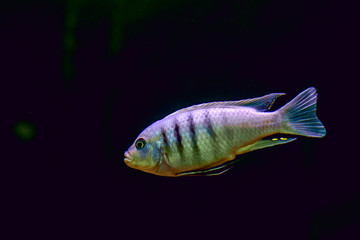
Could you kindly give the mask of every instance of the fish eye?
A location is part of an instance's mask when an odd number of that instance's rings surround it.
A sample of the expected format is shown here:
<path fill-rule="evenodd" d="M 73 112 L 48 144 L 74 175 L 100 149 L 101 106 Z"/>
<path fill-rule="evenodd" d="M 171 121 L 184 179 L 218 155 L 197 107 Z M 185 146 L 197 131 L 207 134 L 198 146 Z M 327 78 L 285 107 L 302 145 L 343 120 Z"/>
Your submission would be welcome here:
<path fill-rule="evenodd" d="M 146 143 L 145 139 L 141 138 L 137 139 L 135 143 L 135 147 L 139 150 L 143 148 L 146 144 Z"/>

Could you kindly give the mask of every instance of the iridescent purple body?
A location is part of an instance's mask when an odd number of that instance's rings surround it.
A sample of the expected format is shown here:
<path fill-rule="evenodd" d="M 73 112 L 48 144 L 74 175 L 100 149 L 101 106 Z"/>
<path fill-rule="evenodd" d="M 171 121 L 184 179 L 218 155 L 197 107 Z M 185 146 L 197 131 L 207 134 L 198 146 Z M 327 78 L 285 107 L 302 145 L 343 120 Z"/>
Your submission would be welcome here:
<path fill-rule="evenodd" d="M 295 140 L 295 138 L 263 139 L 266 137 L 278 133 L 283 133 L 301 135 L 313 137 L 321 137 L 325 135 L 325 129 L 315 115 L 316 105 L 316 94 L 314 88 L 309 88 L 300 94 L 296 98 L 279 110 L 272 112 L 268 111 L 277 97 L 284 95 L 280 93 L 275 93 L 258 98 L 228 102 L 216 102 L 197 105 L 180 110 L 154 123 L 144 130 L 125 154 L 125 163 L 129 166 L 140 170 L 158 175 L 167 176 L 199 175 L 209 175 L 212 170 L 222 168 L 237 155 L 262 148 L 285 143 Z"/>

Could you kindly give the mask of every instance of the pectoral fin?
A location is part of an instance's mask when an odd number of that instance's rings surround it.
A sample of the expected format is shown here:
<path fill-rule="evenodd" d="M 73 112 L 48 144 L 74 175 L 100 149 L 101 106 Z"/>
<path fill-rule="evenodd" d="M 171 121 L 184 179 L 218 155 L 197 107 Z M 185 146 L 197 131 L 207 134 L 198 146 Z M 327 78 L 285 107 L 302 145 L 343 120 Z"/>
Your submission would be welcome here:
<path fill-rule="evenodd" d="M 177 174 L 177 176 L 214 176 L 219 175 L 230 170 L 233 166 L 234 168 L 233 163 L 235 162 L 228 162 L 218 166 L 206 169 L 193 171 L 185 172 Z M 219 172 L 217 172 L 217 170 L 222 170 Z"/>
<path fill-rule="evenodd" d="M 282 138 L 263 139 L 256 142 L 247 146 L 241 148 L 236 151 L 236 155 L 243 154 L 252 151 L 264 148 L 271 147 L 277 145 L 288 143 L 293 141 L 297 139 L 295 138 L 284 138 L 280 137 Z"/>

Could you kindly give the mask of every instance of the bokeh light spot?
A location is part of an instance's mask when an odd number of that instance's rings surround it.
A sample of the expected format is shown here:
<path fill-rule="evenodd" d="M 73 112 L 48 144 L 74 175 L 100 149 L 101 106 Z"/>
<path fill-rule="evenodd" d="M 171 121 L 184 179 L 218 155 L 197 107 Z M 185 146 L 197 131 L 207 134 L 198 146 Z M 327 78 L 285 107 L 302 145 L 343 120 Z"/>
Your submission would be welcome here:
<path fill-rule="evenodd" d="M 24 141 L 29 141 L 33 139 L 34 137 L 36 132 L 35 128 L 33 124 L 27 121 L 17 121 L 14 125 L 14 129 L 13 129 L 16 136 L 20 139 Z"/>

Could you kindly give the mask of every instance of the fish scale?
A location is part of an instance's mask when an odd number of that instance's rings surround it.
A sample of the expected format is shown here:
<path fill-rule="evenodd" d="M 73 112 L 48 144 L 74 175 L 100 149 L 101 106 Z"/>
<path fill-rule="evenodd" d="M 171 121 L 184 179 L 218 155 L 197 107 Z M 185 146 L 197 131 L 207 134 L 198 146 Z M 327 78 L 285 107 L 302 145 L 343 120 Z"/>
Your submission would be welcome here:
<path fill-rule="evenodd" d="M 164 124 L 169 126 L 170 130 L 170 151 L 167 153 L 168 163 L 175 168 L 187 168 L 191 167 L 203 168 L 213 163 L 218 156 L 225 156 L 230 153 L 234 153 L 235 148 L 239 147 L 260 137 L 264 137 L 276 133 L 280 126 L 281 120 L 273 113 L 264 113 L 255 111 L 251 108 L 245 107 L 238 107 L 237 109 L 225 108 L 217 108 L 192 111 L 179 114 L 165 120 L 170 122 Z M 194 126 L 195 132 L 190 131 L 192 123 Z M 175 128 L 179 128 L 180 138 L 177 134 Z M 194 146 L 198 146 L 197 152 Z"/>
<path fill-rule="evenodd" d="M 125 153 L 125 163 L 130 167 L 154 174 L 164 176 L 205 175 L 218 175 L 211 172 L 222 169 L 221 173 L 226 172 L 233 162 L 229 162 L 237 155 L 264 148 L 288 143 L 297 139 L 284 137 L 268 139 L 266 137 L 274 134 L 281 133 L 321 138 L 326 135 L 326 130 L 316 115 L 316 104 L 317 96 L 315 88 L 311 87 L 301 93 L 284 106 L 273 112 L 269 111 L 276 98 L 285 94 L 281 93 L 273 93 L 257 98 L 235 101 L 215 102 L 195 105 L 187 108 L 181 109 L 152 124 L 139 134 L 134 143 Z"/>

